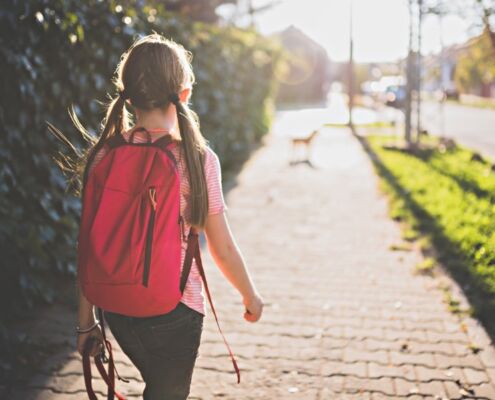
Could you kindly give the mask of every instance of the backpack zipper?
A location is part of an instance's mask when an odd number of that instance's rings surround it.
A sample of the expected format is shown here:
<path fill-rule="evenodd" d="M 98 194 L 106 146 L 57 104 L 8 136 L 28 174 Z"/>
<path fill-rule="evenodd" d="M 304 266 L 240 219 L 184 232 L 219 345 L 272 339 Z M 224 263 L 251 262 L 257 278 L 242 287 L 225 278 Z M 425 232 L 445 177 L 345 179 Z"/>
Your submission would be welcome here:
<path fill-rule="evenodd" d="M 144 267 L 142 284 L 146 287 L 148 286 L 149 274 L 151 259 L 152 250 L 153 232 L 156 210 L 156 206 L 157 202 L 156 197 L 156 189 L 153 185 L 148 188 L 148 194 L 151 206 L 151 210 L 148 222 L 146 237 L 145 252 Z"/>

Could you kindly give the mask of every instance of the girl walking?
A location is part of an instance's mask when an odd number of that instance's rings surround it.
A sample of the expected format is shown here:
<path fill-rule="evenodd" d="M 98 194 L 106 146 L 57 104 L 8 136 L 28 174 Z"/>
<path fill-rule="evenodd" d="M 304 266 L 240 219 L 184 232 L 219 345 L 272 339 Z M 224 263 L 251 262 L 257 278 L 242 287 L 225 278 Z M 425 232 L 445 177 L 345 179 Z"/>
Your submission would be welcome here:
<path fill-rule="evenodd" d="M 94 142 L 86 157 L 83 178 L 83 197 L 88 204 L 91 200 L 85 190 L 90 190 L 102 196 L 116 196 L 106 211 L 109 215 L 128 199 L 121 191 L 98 187 L 98 175 L 120 183 L 135 178 L 138 183 L 151 179 L 148 175 L 140 177 L 140 171 L 126 169 L 133 161 L 136 154 L 143 155 L 137 148 L 144 145 L 150 148 L 164 144 L 169 162 L 165 162 L 161 150 L 145 150 L 153 155 L 154 177 L 160 179 L 155 169 L 161 165 L 174 167 L 178 177 L 177 190 L 178 196 L 179 228 L 174 225 L 171 229 L 180 229 L 176 264 L 180 263 L 181 288 L 173 287 L 169 291 L 180 295 L 172 298 L 165 292 L 168 282 L 178 282 L 179 273 L 164 282 L 156 296 L 166 298 L 150 312 L 150 300 L 140 302 L 154 286 L 153 279 L 158 280 L 160 265 L 153 260 L 161 257 L 166 244 L 158 239 L 169 227 L 163 222 L 169 206 L 165 199 L 170 195 L 159 186 L 150 186 L 143 196 L 138 211 L 146 216 L 147 228 L 143 230 L 147 242 L 142 241 L 144 250 L 142 255 L 137 255 L 128 243 L 119 243 L 120 228 L 126 224 L 129 213 L 123 214 L 119 225 L 111 226 L 95 223 L 86 232 L 101 238 L 90 244 L 79 241 L 79 265 L 78 269 L 79 301 L 77 348 L 82 355 L 89 338 L 102 340 L 101 322 L 97 318 L 91 298 L 106 299 L 112 307 L 99 306 L 110 329 L 123 351 L 139 370 L 145 385 L 143 396 L 145 400 L 173 400 L 186 399 L 190 391 L 191 380 L 200 342 L 205 312 L 204 284 L 202 280 L 202 268 L 191 247 L 197 246 L 197 233 L 204 231 L 210 253 L 218 267 L 240 294 L 245 307 L 244 318 L 251 323 L 261 318 L 263 303 L 251 279 L 241 254 L 230 231 L 222 191 L 219 159 L 202 136 L 195 115 L 188 107 L 194 81 L 189 53 L 180 45 L 157 34 L 152 34 L 136 41 L 123 55 L 117 69 L 115 84 L 118 93 L 110 103 L 99 139 Z M 129 261 L 138 259 L 137 264 L 144 265 L 143 276 L 139 275 L 140 295 L 133 298 L 122 295 L 130 281 L 104 286 L 106 280 L 115 278 Z M 98 262 L 116 249 L 117 259 L 112 278 L 98 271 L 98 280 L 93 279 Z M 160 259 L 163 265 L 172 263 L 174 254 L 172 249 Z M 127 302 L 128 314 L 113 306 L 118 296 L 120 302 Z M 125 156 L 116 154 L 116 143 L 130 152 Z M 91 349 L 91 356 L 100 355 L 101 347 L 94 344 Z M 77 126 L 85 136 L 89 137 L 74 115 Z M 83 216 L 87 218 L 89 206 L 83 203 Z M 90 245 L 94 247 L 93 256 L 88 255 Z M 86 228 L 82 221 L 81 232 Z M 99 211 L 104 207 L 99 203 Z"/>

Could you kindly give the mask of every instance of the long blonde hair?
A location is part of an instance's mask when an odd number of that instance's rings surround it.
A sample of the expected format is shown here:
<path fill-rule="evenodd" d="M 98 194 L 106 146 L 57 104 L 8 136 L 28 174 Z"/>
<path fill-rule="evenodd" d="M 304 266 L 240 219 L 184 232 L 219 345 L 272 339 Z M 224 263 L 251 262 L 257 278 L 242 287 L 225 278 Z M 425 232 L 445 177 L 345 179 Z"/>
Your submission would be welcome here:
<path fill-rule="evenodd" d="M 189 223 L 197 227 L 204 227 L 208 211 L 208 201 L 207 188 L 204 170 L 204 162 L 206 142 L 200 131 L 197 116 L 185 103 L 178 101 L 177 95 L 186 84 L 192 86 L 195 80 L 191 64 L 191 54 L 179 44 L 156 33 L 137 40 L 122 56 L 117 68 L 113 82 L 118 93 L 109 102 L 99 138 L 93 138 L 82 125 L 72 110 L 71 117 L 76 127 L 91 145 L 85 154 L 81 156 L 82 162 L 82 187 L 83 193 L 90 166 L 96 155 L 107 139 L 128 129 L 130 117 L 126 107 L 128 98 L 133 107 L 142 110 L 150 110 L 156 108 L 165 108 L 173 103 L 176 108 L 181 141 L 187 168 L 190 185 L 190 210 Z"/>

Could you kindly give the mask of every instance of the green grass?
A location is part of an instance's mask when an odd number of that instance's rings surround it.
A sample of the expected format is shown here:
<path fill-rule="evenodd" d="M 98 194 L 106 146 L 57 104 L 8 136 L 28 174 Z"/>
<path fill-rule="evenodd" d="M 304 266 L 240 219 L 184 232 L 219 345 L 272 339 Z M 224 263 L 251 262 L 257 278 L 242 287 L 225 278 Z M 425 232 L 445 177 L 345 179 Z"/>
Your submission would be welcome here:
<path fill-rule="evenodd" d="M 392 251 L 411 251 L 412 249 L 411 243 L 403 242 L 401 243 L 393 244 L 389 246 L 389 249 Z"/>
<path fill-rule="evenodd" d="M 355 123 L 354 125 L 355 127 L 366 128 L 387 128 L 392 127 L 394 126 L 392 122 L 388 121 L 373 121 L 375 122 L 363 123 Z M 346 126 L 349 124 L 345 123 L 337 123 L 329 122 L 324 124 L 325 127 L 339 127 Z"/>
<path fill-rule="evenodd" d="M 462 147 L 443 152 L 434 148 L 419 150 L 413 154 L 398 149 L 384 148 L 389 138 L 382 136 L 370 136 L 367 140 L 369 151 L 375 154 L 374 164 L 381 179 L 383 188 L 390 196 L 390 214 L 395 220 L 404 221 L 404 239 L 420 238 L 422 247 L 433 246 L 437 260 L 446 266 L 468 295 L 476 316 L 482 320 L 492 336 L 495 336 L 495 258 L 495 173 L 491 171 L 489 163 L 472 160 L 472 152 Z"/>
<path fill-rule="evenodd" d="M 472 314 L 472 310 L 470 309 L 463 308 L 460 301 L 454 297 L 453 296 L 451 292 L 447 290 L 448 291 L 444 291 L 444 301 L 446 304 L 450 312 L 454 314 L 462 317 L 463 316 Z"/>
<path fill-rule="evenodd" d="M 431 257 L 427 257 L 429 258 L 426 258 L 415 266 L 415 272 L 418 274 L 424 275 L 428 275 L 432 276 L 434 272 L 434 269 L 436 265 L 436 261 Z"/>

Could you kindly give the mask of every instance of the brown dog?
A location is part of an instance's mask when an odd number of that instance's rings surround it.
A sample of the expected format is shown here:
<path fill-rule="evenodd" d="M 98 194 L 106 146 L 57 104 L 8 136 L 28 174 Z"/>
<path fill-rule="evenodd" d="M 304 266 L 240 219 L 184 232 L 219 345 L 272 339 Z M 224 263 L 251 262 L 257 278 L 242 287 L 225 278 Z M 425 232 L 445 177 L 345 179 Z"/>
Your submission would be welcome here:
<path fill-rule="evenodd" d="M 295 137 L 291 138 L 292 144 L 292 157 L 291 164 L 307 162 L 305 163 L 311 164 L 310 158 L 311 152 L 311 147 L 313 142 L 315 138 L 319 133 L 318 129 L 311 132 L 308 136 L 304 137 Z M 297 148 L 304 148 L 306 158 L 300 159 L 296 159 L 297 153 Z"/>

